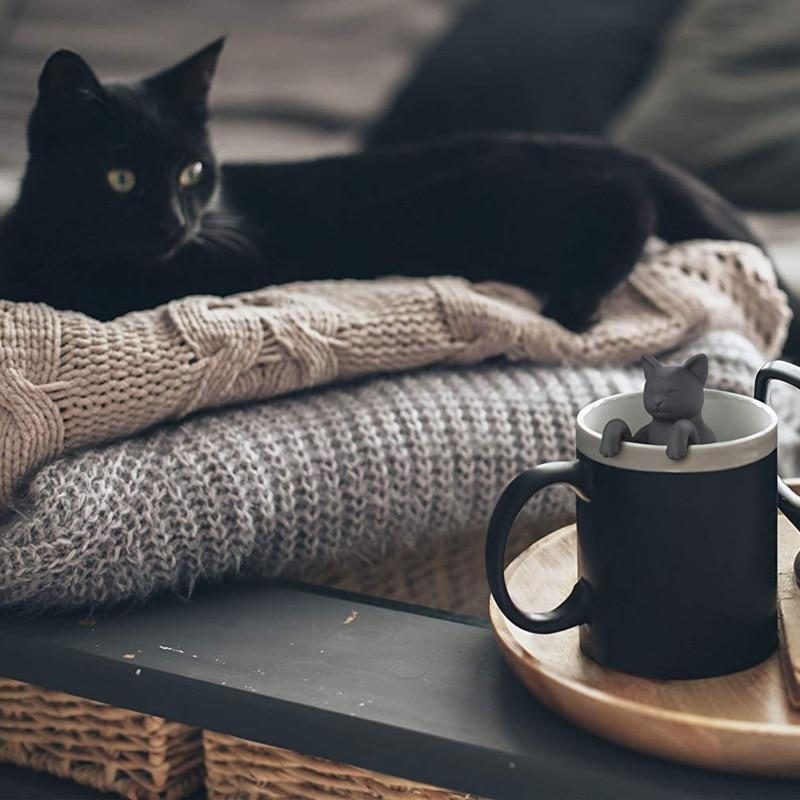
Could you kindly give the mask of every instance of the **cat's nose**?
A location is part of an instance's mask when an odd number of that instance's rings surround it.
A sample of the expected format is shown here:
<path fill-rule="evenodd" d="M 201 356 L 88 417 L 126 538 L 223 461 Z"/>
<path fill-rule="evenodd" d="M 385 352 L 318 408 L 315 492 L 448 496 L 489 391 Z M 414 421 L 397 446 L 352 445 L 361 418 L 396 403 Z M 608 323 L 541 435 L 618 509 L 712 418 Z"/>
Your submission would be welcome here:
<path fill-rule="evenodd" d="M 187 220 L 179 203 L 173 198 L 163 210 L 160 218 L 157 223 L 157 230 L 159 235 L 165 242 L 172 243 L 177 242 L 184 234 L 187 228 Z"/>
<path fill-rule="evenodd" d="M 174 224 L 164 225 L 159 226 L 159 232 L 166 238 L 171 238 L 179 234 L 183 231 L 183 227 L 179 222 Z"/>
<path fill-rule="evenodd" d="M 185 225 L 181 220 L 175 219 L 167 221 L 163 221 L 157 225 L 158 236 L 165 242 L 169 244 L 179 241 L 184 234 L 186 229 Z"/>

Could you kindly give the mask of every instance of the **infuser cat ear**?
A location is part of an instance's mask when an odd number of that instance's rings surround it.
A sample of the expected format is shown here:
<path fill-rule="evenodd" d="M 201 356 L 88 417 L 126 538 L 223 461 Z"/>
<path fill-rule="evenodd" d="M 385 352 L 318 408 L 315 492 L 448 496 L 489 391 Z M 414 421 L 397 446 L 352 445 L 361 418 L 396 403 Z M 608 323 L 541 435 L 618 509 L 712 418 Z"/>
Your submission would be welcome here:
<path fill-rule="evenodd" d="M 99 81 L 90 67 L 84 59 L 75 52 L 65 49 L 60 49 L 51 54 L 47 60 L 40 75 L 38 83 L 39 93 L 44 96 L 59 95 L 70 93 L 81 93 L 87 95 L 100 96 L 103 91 Z"/>
<path fill-rule="evenodd" d="M 168 97 L 173 103 L 177 103 L 185 109 L 203 116 L 207 115 L 207 98 L 220 54 L 227 38 L 223 36 L 188 57 L 177 64 L 147 79 L 145 84 Z"/>
<path fill-rule="evenodd" d="M 662 366 L 661 362 L 654 356 L 647 354 L 643 354 L 641 358 L 643 370 L 646 378 L 650 377 L 654 370 Z"/>
<path fill-rule="evenodd" d="M 697 378 L 704 386 L 708 378 L 709 368 L 708 358 L 706 354 L 698 354 L 692 356 L 684 362 L 683 367 Z"/>

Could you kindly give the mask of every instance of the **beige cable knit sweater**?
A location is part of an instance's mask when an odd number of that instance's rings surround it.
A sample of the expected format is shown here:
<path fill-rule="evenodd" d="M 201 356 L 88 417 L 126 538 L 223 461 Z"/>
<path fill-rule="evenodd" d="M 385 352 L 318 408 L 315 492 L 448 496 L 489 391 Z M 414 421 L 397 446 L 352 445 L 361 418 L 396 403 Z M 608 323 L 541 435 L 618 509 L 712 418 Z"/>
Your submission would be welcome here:
<path fill-rule="evenodd" d="M 537 313 L 535 300 L 523 291 L 499 284 L 472 285 L 458 278 L 392 279 L 370 282 L 321 282 L 274 287 L 229 298 L 192 297 L 105 323 L 38 304 L 0 302 L 0 505 L 6 505 L 19 481 L 34 469 L 73 449 L 125 437 L 165 420 L 179 419 L 197 410 L 274 396 L 343 379 L 437 364 L 467 364 L 502 355 L 543 364 L 593 365 L 630 363 L 643 352 L 662 352 L 709 330 L 738 330 L 768 357 L 778 354 L 790 315 L 765 254 L 750 244 L 697 241 L 664 248 L 642 261 L 625 283 L 604 302 L 598 323 L 585 333 L 575 335 Z"/>

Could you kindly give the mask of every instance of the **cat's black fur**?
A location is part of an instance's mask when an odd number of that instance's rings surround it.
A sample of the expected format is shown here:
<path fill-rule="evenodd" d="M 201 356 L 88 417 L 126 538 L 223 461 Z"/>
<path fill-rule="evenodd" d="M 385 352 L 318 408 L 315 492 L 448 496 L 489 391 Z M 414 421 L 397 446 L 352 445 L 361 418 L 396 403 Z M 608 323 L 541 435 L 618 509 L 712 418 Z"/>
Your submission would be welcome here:
<path fill-rule="evenodd" d="M 40 77 L 38 100 L 29 122 L 29 159 L 18 199 L 0 227 L 0 298 L 46 302 L 106 319 L 192 293 L 227 294 L 291 280 L 400 275 L 458 274 L 473 280 L 496 279 L 521 285 L 544 297 L 544 312 L 576 331 L 588 325 L 600 299 L 630 272 L 649 234 L 671 241 L 694 238 L 736 239 L 759 243 L 731 206 L 702 184 L 660 160 L 634 155 L 597 139 L 549 135 L 487 135 L 296 163 L 226 165 L 218 171 L 207 133 L 207 94 L 222 44 L 221 39 L 170 69 L 135 84 L 101 84 L 82 58 L 64 50 L 51 55 Z M 107 181 L 108 169 L 133 169 L 137 186 L 127 194 L 114 193 Z M 182 167 L 197 160 L 206 165 L 200 184 L 185 189 L 177 184 Z"/>
<path fill-rule="evenodd" d="M 689 357 L 683 365 L 663 365 L 654 356 L 646 355 L 642 358 L 645 380 L 643 403 L 652 420 L 632 435 L 627 423 L 620 419 L 610 420 L 604 427 L 599 453 L 605 457 L 613 457 L 619 453 L 623 441 L 632 441 L 636 443 L 666 446 L 666 455 L 675 461 L 686 457 L 690 444 L 709 444 L 717 441 L 714 431 L 705 423 L 702 414 L 704 402 L 704 388 L 708 375 L 708 358 L 704 353 Z"/>

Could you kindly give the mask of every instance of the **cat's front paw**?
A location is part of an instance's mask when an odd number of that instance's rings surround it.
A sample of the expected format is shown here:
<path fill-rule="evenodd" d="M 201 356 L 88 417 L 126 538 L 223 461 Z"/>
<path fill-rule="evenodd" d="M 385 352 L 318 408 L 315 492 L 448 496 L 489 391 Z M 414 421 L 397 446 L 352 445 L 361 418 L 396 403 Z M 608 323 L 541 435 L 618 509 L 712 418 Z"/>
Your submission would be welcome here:
<path fill-rule="evenodd" d="M 670 441 L 667 446 L 666 453 L 671 460 L 681 460 L 688 455 L 688 442 Z"/>
<path fill-rule="evenodd" d="M 621 450 L 621 446 L 623 441 L 631 438 L 629 427 L 622 419 L 611 419 L 604 427 L 599 450 L 601 455 L 607 458 L 617 456 Z"/>
<path fill-rule="evenodd" d="M 668 457 L 673 460 L 681 460 L 687 456 L 689 447 L 691 441 L 696 440 L 696 434 L 695 429 L 692 423 L 686 420 L 679 420 L 672 427 L 669 438 L 666 453 Z"/>

